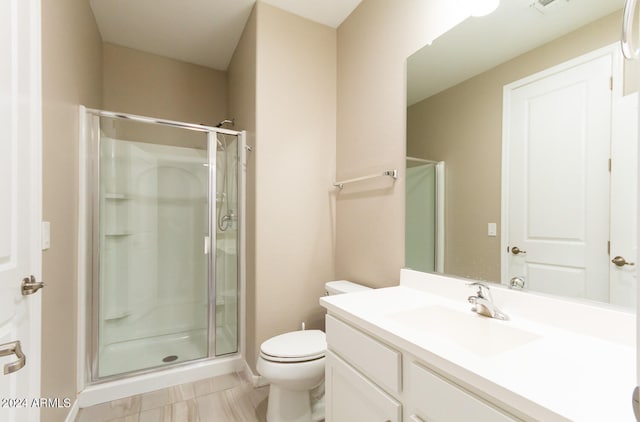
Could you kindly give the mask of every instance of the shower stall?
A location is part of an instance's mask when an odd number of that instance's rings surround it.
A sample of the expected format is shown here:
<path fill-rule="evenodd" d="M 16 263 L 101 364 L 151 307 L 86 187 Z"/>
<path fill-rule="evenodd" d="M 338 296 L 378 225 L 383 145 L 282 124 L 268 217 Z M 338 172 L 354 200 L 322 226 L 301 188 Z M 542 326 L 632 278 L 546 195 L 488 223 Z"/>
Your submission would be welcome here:
<path fill-rule="evenodd" d="M 406 157 L 405 212 L 405 267 L 424 272 L 444 272 L 444 211 L 445 202 L 444 198 L 445 188 L 444 182 L 445 172 L 445 163 L 413 157 Z"/>
<path fill-rule="evenodd" d="M 241 278 L 243 273 L 242 242 L 244 133 L 225 129 L 83 108 L 84 142 L 81 151 L 85 158 L 84 193 L 87 226 L 84 241 L 85 282 L 80 294 L 84 296 L 85 370 L 87 384 L 126 378 L 167 368 L 238 354 L 239 348 Z"/>

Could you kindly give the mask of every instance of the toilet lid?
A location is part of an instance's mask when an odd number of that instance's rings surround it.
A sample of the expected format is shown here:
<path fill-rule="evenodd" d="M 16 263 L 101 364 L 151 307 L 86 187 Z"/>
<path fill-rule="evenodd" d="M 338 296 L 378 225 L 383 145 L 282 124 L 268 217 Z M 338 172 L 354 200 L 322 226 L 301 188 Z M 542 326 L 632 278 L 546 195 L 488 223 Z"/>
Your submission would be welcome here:
<path fill-rule="evenodd" d="M 270 361 L 283 362 L 297 362 L 311 360 L 320 358 L 324 356 L 327 347 L 325 333 L 319 330 L 305 330 L 299 331 L 291 332 L 276 336 L 262 343 L 261 348 L 261 353 L 262 357 Z"/>

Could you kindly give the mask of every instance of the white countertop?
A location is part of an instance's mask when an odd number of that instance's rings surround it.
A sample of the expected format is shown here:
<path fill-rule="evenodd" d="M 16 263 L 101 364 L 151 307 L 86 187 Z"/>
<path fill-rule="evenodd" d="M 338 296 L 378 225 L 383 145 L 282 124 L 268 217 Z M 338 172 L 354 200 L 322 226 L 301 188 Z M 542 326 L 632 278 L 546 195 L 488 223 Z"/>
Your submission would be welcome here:
<path fill-rule="evenodd" d="M 412 272 L 413 281 L 400 286 L 321 298 L 320 302 L 330 313 L 409 353 L 475 393 L 495 402 L 506 410 L 524 419 L 546 421 L 635 421 L 631 404 L 631 393 L 636 384 L 635 317 L 632 313 L 610 310 L 548 298 L 492 288 L 496 305 L 511 318 L 507 322 L 480 316 L 472 312 L 466 298 L 474 293 L 461 280 Z M 443 280 L 447 283 L 442 292 L 438 289 Z M 542 317 L 534 318 L 531 312 L 532 308 Z"/>

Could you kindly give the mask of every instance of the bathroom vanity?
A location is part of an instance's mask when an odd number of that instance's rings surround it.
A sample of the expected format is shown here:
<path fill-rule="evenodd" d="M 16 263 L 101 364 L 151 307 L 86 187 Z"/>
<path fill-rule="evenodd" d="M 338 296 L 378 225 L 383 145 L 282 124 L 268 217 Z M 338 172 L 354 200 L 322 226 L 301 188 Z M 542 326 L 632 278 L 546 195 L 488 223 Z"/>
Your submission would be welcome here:
<path fill-rule="evenodd" d="M 326 330 L 328 347 L 326 371 L 326 422 L 379 421 L 383 422 L 532 421 L 634 421 L 629 392 L 635 387 L 635 315 L 601 306 L 575 302 L 496 287 L 491 288 L 496 305 L 510 318 L 506 322 L 473 313 L 467 299 L 475 293 L 464 280 L 402 269 L 400 286 L 322 298 L 321 305 L 327 309 Z"/>

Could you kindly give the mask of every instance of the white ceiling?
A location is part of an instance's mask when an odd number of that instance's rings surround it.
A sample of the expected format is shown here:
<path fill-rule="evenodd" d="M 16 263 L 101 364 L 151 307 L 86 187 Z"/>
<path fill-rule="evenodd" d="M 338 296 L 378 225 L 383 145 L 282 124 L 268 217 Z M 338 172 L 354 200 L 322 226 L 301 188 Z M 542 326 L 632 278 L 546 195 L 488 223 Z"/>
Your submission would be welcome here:
<path fill-rule="evenodd" d="M 220 70 L 226 70 L 253 6 L 257 0 L 89 0 L 103 41 Z M 276 7 L 317 22 L 337 28 L 359 4 L 362 0 L 261 0 Z"/>
<path fill-rule="evenodd" d="M 339 27 L 340 25 L 363 0 L 262 0 L 263 2 L 316 22 L 335 28 Z"/>
<path fill-rule="evenodd" d="M 543 13 L 533 6 L 535 0 L 503 0 L 497 10 L 488 16 L 476 18 L 471 17 L 410 57 L 407 63 L 407 104 L 411 105 L 520 55 L 521 54 L 622 8 L 625 0 L 557 0 Z"/>

